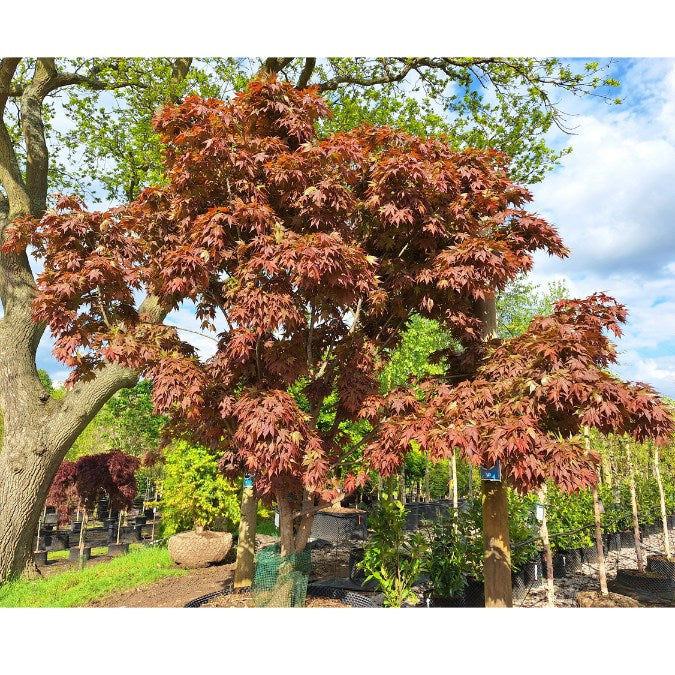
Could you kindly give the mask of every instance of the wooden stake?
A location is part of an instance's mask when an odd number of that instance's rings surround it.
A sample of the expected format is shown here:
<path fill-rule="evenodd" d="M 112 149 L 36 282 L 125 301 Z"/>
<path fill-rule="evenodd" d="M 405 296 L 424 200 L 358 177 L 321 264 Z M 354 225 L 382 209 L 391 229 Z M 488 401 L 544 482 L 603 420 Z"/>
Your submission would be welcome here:
<path fill-rule="evenodd" d="M 626 442 L 627 454 L 627 460 L 629 475 L 629 485 L 633 518 L 634 542 L 637 559 L 637 567 L 639 572 L 644 572 L 644 566 L 640 541 L 640 535 L 637 503 L 636 494 L 634 469 L 631 454 L 631 449 L 630 442 Z"/>
<path fill-rule="evenodd" d="M 660 499 L 660 504 L 664 541 L 664 546 L 665 554 L 668 559 L 671 559 L 669 536 L 665 498 L 661 477 L 659 463 L 659 451 L 658 446 L 654 445 L 654 453 L 653 458 L 654 464 L 654 468 L 658 486 Z"/>
<path fill-rule="evenodd" d="M 602 532 L 601 517 L 597 485 L 593 485 L 593 502 L 596 546 L 598 559 L 598 569 L 601 595 L 608 595 L 606 568 L 604 553 L 604 548 L 602 538 Z M 584 435 L 585 447 L 587 454 L 590 450 L 590 435 L 588 426 L 584 426 Z"/>
<path fill-rule="evenodd" d="M 538 494 L 539 502 L 544 505 L 543 515 L 540 527 L 540 535 L 544 551 L 547 570 L 546 578 L 547 592 L 547 607 L 555 607 L 554 583 L 553 574 L 552 552 L 549 537 L 547 523 L 546 495 L 547 489 L 545 484 L 540 490 Z"/>
<path fill-rule="evenodd" d="M 242 496 L 241 511 L 234 582 L 234 588 L 240 588 L 252 586 L 254 569 L 255 535 L 256 531 L 257 505 L 253 486 L 244 486 Z"/>

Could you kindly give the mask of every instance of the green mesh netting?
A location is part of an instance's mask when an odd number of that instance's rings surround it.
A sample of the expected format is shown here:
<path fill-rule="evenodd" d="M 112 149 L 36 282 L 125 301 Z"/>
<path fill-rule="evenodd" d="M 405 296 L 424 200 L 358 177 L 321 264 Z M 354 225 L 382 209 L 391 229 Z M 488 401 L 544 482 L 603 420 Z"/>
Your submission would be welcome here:
<path fill-rule="evenodd" d="M 300 553 L 282 557 L 280 553 L 280 545 L 275 545 L 264 548 L 255 555 L 255 570 L 252 591 L 255 607 L 304 607 L 309 576 L 311 568 L 311 551 L 309 547 Z"/>

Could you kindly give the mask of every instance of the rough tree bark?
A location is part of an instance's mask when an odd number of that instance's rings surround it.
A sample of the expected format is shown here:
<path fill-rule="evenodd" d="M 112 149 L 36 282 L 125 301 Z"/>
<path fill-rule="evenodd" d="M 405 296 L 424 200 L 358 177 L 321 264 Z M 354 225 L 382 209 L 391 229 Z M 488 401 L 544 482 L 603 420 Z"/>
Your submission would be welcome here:
<path fill-rule="evenodd" d="M 134 386 L 139 376 L 133 371 L 111 364 L 102 369 L 93 380 L 77 385 L 59 401 L 52 400 L 40 381 L 36 367 L 36 352 L 45 327 L 32 321 L 32 303 L 36 293 L 36 286 L 26 251 L 18 253 L 0 253 L 0 300 L 4 314 L 0 322 L 0 411 L 3 416 L 3 435 L 0 448 L 0 583 L 21 575 L 36 576 L 38 572 L 32 558 L 32 541 L 47 492 L 59 465 L 74 441 L 110 397 L 119 389 Z M 32 79 L 17 93 L 12 90 L 12 79 L 21 59 L 0 59 L 0 185 L 5 193 L 0 192 L 0 245 L 4 240 L 6 228 L 13 219 L 28 215 L 39 217 L 44 213 L 47 201 L 49 157 L 43 121 L 43 104 L 46 97 L 62 87 L 78 84 L 101 90 L 108 85 L 78 73 L 59 73 L 53 58 L 39 58 L 36 63 Z M 9 95 L 16 95 L 21 113 L 21 130 L 25 146 L 25 165 L 23 171 L 3 118 Z M 154 298 L 147 298 L 141 310 L 149 310 L 153 320 L 161 321 L 163 317 Z M 177 66 L 176 75 L 186 72 L 183 62 Z"/>

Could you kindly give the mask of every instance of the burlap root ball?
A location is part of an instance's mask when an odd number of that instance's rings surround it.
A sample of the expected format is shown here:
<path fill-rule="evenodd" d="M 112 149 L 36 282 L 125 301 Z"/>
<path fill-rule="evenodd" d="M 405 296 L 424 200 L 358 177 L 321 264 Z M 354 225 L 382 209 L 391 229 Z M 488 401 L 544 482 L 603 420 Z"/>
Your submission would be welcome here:
<path fill-rule="evenodd" d="M 168 551 L 172 559 L 176 564 L 191 568 L 201 568 L 220 563 L 224 561 L 232 546 L 232 533 L 205 531 L 201 532 L 189 531 L 171 536 L 168 541 Z"/>

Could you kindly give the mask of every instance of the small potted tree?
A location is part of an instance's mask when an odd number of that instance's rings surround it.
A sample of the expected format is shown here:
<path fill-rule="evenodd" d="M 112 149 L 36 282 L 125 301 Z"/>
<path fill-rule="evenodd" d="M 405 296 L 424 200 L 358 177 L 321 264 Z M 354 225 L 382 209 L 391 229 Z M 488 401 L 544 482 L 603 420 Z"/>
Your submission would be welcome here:
<path fill-rule="evenodd" d="M 75 480 L 77 471 L 75 463 L 68 461 L 63 461 L 59 467 L 51 485 L 45 502 L 47 507 L 52 507 L 56 510 L 57 523 L 67 523 L 69 519 L 69 515 L 71 508 L 75 506 L 78 502 Z M 46 545 L 44 551 L 36 550 L 36 560 L 46 565 L 47 559 Z M 38 550 L 39 548 L 39 531 L 38 533 Z"/>

